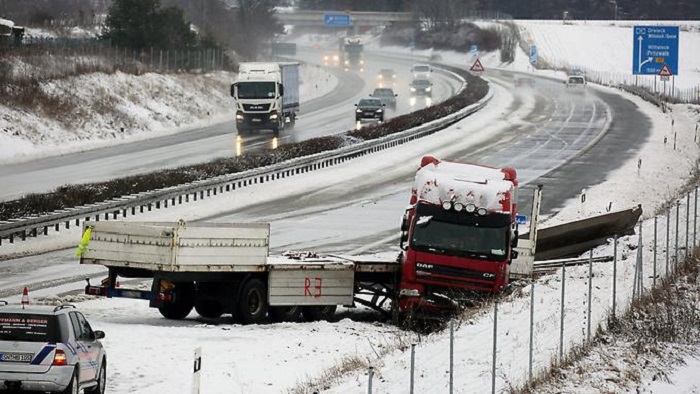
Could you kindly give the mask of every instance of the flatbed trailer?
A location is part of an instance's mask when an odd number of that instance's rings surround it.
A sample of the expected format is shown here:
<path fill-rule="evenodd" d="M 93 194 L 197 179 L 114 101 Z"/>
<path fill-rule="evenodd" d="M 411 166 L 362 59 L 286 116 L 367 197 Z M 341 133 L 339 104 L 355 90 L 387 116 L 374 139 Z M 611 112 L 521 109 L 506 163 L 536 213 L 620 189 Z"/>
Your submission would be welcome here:
<path fill-rule="evenodd" d="M 165 318 L 182 319 L 189 315 L 193 308 L 204 318 L 217 318 L 229 312 L 237 321 L 247 324 L 261 323 L 269 317 L 274 321 L 321 320 L 332 316 L 338 305 L 352 306 L 358 303 L 390 315 L 391 298 L 395 296 L 401 265 L 393 258 L 358 258 L 354 256 L 318 256 L 307 253 L 289 253 L 282 256 L 269 256 L 269 224 L 180 223 L 96 222 L 84 224 L 90 241 L 80 259 L 80 264 L 98 264 L 108 267 L 108 277 L 98 286 L 88 284 L 85 289 L 86 294 L 110 297 L 122 297 L 148 300 Z M 119 278 L 137 278 L 152 279 L 151 290 L 129 289 L 118 286 Z"/>

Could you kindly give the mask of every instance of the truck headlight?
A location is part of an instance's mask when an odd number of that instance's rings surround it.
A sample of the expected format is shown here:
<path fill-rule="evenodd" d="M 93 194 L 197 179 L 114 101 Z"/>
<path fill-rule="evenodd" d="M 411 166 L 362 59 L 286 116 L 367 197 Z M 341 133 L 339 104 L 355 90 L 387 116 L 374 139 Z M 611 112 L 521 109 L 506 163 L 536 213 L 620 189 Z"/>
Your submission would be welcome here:
<path fill-rule="evenodd" d="M 244 118 L 245 117 L 241 114 L 237 114 L 236 117 L 237 120 L 243 120 Z"/>
<path fill-rule="evenodd" d="M 425 90 L 427 92 L 429 92 L 433 89 L 431 87 L 427 87 Z"/>
<path fill-rule="evenodd" d="M 411 87 L 410 90 L 411 92 L 415 92 L 417 90 L 413 87 Z"/>
<path fill-rule="evenodd" d="M 360 109 L 356 109 L 356 113 L 361 113 L 364 112 Z"/>
<path fill-rule="evenodd" d="M 278 119 L 278 115 L 276 114 L 271 114 L 269 117 L 270 120 L 274 120 Z"/>

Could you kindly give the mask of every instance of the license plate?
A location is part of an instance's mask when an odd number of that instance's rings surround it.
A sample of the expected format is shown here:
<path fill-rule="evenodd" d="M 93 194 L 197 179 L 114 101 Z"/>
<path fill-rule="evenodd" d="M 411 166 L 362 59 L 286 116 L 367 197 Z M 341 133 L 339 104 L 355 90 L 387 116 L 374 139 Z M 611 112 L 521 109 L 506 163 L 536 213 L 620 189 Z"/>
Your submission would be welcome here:
<path fill-rule="evenodd" d="M 252 120 L 251 118 L 252 122 L 260 122 L 263 120 L 259 118 L 252 118 Z"/>
<path fill-rule="evenodd" d="M 32 358 L 33 358 L 33 354 L 29 353 L 0 353 L 0 362 L 17 362 L 26 363 L 31 362 Z"/>

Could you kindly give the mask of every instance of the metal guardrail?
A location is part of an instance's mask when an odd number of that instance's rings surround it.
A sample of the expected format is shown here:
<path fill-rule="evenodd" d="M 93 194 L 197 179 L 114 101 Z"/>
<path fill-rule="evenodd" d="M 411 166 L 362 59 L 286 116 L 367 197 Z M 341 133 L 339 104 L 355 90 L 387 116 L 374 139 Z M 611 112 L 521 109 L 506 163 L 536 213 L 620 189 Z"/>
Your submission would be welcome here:
<path fill-rule="evenodd" d="M 17 239 L 25 240 L 29 237 L 48 234 L 52 227 L 57 233 L 63 227 L 69 229 L 71 225 L 80 226 L 82 221 L 115 219 L 121 216 L 133 215 L 205 198 L 219 193 L 230 192 L 252 185 L 274 181 L 340 164 L 353 159 L 394 147 L 437 132 L 483 108 L 493 96 L 491 90 L 478 102 L 447 116 L 410 129 L 374 140 L 353 145 L 330 151 L 293 159 L 277 164 L 233 174 L 229 174 L 176 186 L 139 193 L 89 205 L 60 210 L 45 214 L 0 222 L 0 247 L 7 238 L 11 244 Z M 452 73 L 463 82 L 458 94 L 466 88 L 466 81 L 457 74 Z"/>

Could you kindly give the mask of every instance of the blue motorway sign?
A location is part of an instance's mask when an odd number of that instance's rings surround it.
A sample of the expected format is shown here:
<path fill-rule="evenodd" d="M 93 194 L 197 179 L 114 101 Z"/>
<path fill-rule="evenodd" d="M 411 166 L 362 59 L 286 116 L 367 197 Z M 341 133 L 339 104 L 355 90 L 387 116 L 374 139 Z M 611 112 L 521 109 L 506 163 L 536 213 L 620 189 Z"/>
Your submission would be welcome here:
<path fill-rule="evenodd" d="M 349 14 L 324 14 L 324 26 L 350 26 L 350 22 L 351 22 Z"/>
<path fill-rule="evenodd" d="M 671 75 L 678 75 L 679 37 L 679 28 L 676 26 L 634 26 L 633 59 L 633 74 L 638 75 L 659 75 L 664 67 L 664 64 Z"/>
<path fill-rule="evenodd" d="M 530 58 L 529 60 L 531 65 L 536 66 L 538 61 L 538 57 L 537 46 L 535 45 L 531 45 L 530 48 Z"/>
<path fill-rule="evenodd" d="M 527 216 L 523 215 L 516 215 L 516 223 L 519 224 L 523 224 L 523 225 L 527 223 Z"/>

